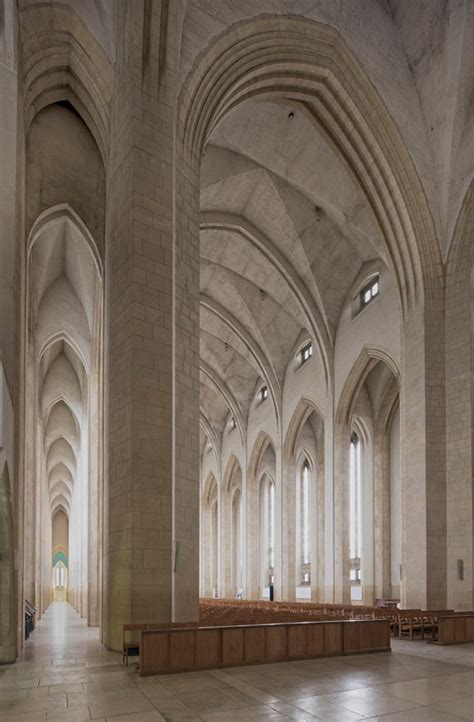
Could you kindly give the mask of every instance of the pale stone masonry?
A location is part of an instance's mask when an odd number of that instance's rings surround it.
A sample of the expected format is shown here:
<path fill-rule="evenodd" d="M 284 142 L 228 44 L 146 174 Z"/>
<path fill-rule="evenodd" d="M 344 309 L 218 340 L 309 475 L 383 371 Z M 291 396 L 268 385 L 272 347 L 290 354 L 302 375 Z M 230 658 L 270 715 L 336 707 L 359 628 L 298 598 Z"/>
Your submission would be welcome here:
<path fill-rule="evenodd" d="M 120 649 L 123 623 L 198 621 L 200 595 L 268 597 L 270 579 L 277 599 L 364 603 L 392 595 L 408 607 L 471 609 L 474 605 L 473 388 L 473 219 L 474 119 L 470 95 L 474 62 L 474 4 L 468 0 L 331 2 L 132 0 L 109 2 L 6 0 L 0 4 L 0 485 L 0 661 L 11 661 L 24 644 L 24 600 L 34 604 L 39 619 L 53 599 L 66 598 L 110 649 Z M 68 530 L 57 542 L 58 517 Z"/>
<path fill-rule="evenodd" d="M 186 245 L 173 228 L 173 122 L 174 114 L 173 91 L 175 53 L 173 31 L 177 19 L 161 17 L 165 11 L 157 3 L 145 20 L 139 6 L 122 6 L 120 15 L 121 41 L 118 54 L 111 159 L 111 207 L 109 226 L 112 239 L 108 253 L 109 369 L 109 451 L 107 568 L 108 566 L 106 644 L 116 648 L 120 645 L 122 622 L 190 620 L 197 615 L 198 521 L 198 409 L 196 403 L 198 317 L 197 300 L 198 269 L 183 258 L 182 245 Z M 163 58 L 158 42 L 162 22 L 169 41 Z"/>

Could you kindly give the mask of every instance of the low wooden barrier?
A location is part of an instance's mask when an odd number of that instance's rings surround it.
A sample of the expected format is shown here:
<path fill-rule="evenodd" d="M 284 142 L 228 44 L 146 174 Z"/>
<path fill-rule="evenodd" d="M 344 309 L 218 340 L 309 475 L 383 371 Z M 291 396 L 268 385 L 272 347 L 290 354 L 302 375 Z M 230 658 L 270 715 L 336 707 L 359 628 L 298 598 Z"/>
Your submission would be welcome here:
<path fill-rule="evenodd" d="M 474 613 L 465 613 L 467 614 L 457 613 L 459 614 L 440 616 L 438 619 L 438 625 L 437 642 L 444 645 L 451 644 L 456 644 L 468 642 L 474 642 Z"/>
<path fill-rule="evenodd" d="M 376 620 L 293 622 L 285 623 L 153 630 L 147 629 L 140 632 L 139 672 L 140 676 L 226 667 L 239 666 L 372 652 L 390 651 L 390 639 L 389 620 Z"/>

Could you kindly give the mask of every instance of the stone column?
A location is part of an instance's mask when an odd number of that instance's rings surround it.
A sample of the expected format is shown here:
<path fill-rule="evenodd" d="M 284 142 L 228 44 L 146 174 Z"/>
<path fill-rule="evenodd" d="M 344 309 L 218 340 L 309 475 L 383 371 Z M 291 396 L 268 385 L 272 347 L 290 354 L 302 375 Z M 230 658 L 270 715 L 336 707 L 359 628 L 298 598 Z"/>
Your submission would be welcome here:
<path fill-rule="evenodd" d="M 332 604 L 335 600 L 335 565 L 334 506 L 336 497 L 334 479 L 335 460 L 334 437 L 334 415 L 333 402 L 331 398 L 331 405 L 324 417 L 324 464 L 321 489 L 322 489 L 321 500 L 320 522 L 323 533 L 320 538 L 322 543 L 318 549 L 317 564 L 322 566 L 323 573 L 320 578 L 321 582 L 321 593 L 320 600 Z"/>
<path fill-rule="evenodd" d="M 474 587 L 473 570 L 474 548 L 473 439 L 473 380 L 472 298 L 471 263 L 462 258 L 460 263 L 454 264 L 447 276 L 446 301 L 446 434 L 447 510 L 447 580 L 448 586 L 447 607 L 459 610 L 472 610 L 474 602 Z M 466 229 L 467 245 L 472 244 L 472 227 Z M 462 573 L 458 574 L 458 560 L 462 561 Z"/>
<path fill-rule="evenodd" d="M 232 576 L 234 548 L 233 541 L 233 520 L 232 497 L 232 489 L 222 489 L 222 479 L 219 488 L 219 505 L 218 509 L 219 517 L 219 533 L 221 557 L 220 558 L 220 580 L 219 591 L 221 596 L 231 598 L 235 595 Z M 228 484 L 230 480 L 224 478 L 224 483 Z"/>
<path fill-rule="evenodd" d="M 186 181 L 175 172 L 174 138 L 176 93 L 177 2 L 140 1 L 118 4 L 118 39 L 109 178 L 106 299 L 108 379 L 108 479 L 105 492 L 107 530 L 104 587 L 104 640 L 109 648 L 120 649 L 123 622 L 191 621 L 198 620 L 199 518 L 199 260 L 198 203 L 190 210 L 191 219 L 181 220 L 182 205 L 174 207 L 176 194 L 182 193 Z"/>
<path fill-rule="evenodd" d="M 349 516 L 349 471 L 350 427 L 346 424 L 336 424 L 333 431 L 334 447 L 334 462 L 333 471 L 334 475 L 333 500 L 334 560 L 333 577 L 334 583 L 333 602 L 339 604 L 347 604 L 351 603 L 349 548 L 350 523 Z M 327 503 L 324 509 L 328 509 Z"/>
<path fill-rule="evenodd" d="M 363 443 L 362 462 L 362 541 L 361 564 L 361 572 L 363 592 L 363 603 L 369 605 L 373 605 L 374 601 L 374 551 L 375 516 L 374 511 L 374 451 L 372 437 Z"/>
<path fill-rule="evenodd" d="M 374 430 L 374 556 L 375 598 L 388 598 L 391 594 L 391 574 L 390 499 L 390 442 L 389 431 L 378 418 Z"/>
<path fill-rule="evenodd" d="M 0 447 L 4 447 L 5 437 L 14 437 L 15 449 L 9 450 L 9 458 L 1 460 L 0 475 L 8 471 L 10 501 L 10 530 L 9 553 L 4 550 L 1 563 L 4 571 L 4 584 L 0 582 L 2 606 L 7 597 L 11 616 L 3 618 L 8 625 L 8 644 L 2 633 L 1 646 L 1 661 L 12 661 L 23 643 L 24 610 L 23 599 L 23 548 L 18 544 L 23 528 L 23 498 L 18 450 L 21 425 L 19 385 L 22 370 L 16 360 L 18 337 L 17 333 L 22 290 L 19 282 L 24 244 L 21 227 L 17 192 L 21 189 L 23 180 L 18 172 L 21 167 L 19 132 L 18 82 L 17 61 L 18 54 L 17 5 L 13 0 L 5 0 L 2 4 L 2 21 L 0 29 L 0 254 L 0 380 L 2 399 L 0 404 L 11 405 L 12 414 L 4 417 L 1 434 Z M 10 555 L 15 557 L 17 573 L 11 561 L 11 570 L 7 571 Z M 4 461 L 8 461 L 8 469 L 3 468 Z"/>
<path fill-rule="evenodd" d="M 102 560 L 102 552 L 99 542 L 101 538 L 102 528 L 103 464 L 103 436 L 101 432 L 103 428 L 103 364 L 102 360 L 103 340 L 103 326 L 101 319 L 103 309 L 102 300 L 102 289 L 99 290 L 100 300 L 96 305 L 94 323 L 96 331 L 95 339 L 92 345 L 92 366 L 89 381 L 88 411 L 89 417 L 89 500 L 88 533 L 88 604 L 87 617 L 89 626 L 99 626 L 100 616 L 100 580 Z"/>
<path fill-rule="evenodd" d="M 286 458 L 283 462 L 283 473 L 282 506 L 282 599 L 286 601 L 294 601 L 296 598 L 296 531 L 295 527 L 296 521 L 296 465 L 294 459 Z"/>
<path fill-rule="evenodd" d="M 403 607 L 446 608 L 446 496 L 445 359 L 444 316 L 443 291 L 433 288 L 425 301 L 425 308 L 413 310 L 405 322 L 401 395 L 402 493 L 403 520 L 402 539 L 402 566 L 401 599 Z"/>
<path fill-rule="evenodd" d="M 3 16 L 0 28 L 0 96 L 2 100 L 0 107 L 0 255 L 0 355 L 9 386 L 13 390 L 14 380 L 15 330 L 15 293 L 16 211 L 17 169 L 17 104 L 18 84 L 16 64 L 16 39 L 14 14 L 16 4 L 11 0 L 6 0 L 3 4 Z"/>

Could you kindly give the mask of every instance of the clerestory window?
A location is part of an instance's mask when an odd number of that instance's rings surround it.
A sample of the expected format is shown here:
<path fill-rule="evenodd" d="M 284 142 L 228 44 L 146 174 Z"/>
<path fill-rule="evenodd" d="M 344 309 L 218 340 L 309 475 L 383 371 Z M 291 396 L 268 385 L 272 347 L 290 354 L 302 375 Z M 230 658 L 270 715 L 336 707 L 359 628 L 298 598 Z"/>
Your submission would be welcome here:
<path fill-rule="evenodd" d="M 369 283 L 364 286 L 360 292 L 360 307 L 361 309 L 368 305 L 372 301 L 379 295 L 379 276 L 377 275 L 371 279 Z"/>
<path fill-rule="evenodd" d="M 300 366 L 307 362 L 312 356 L 312 344 L 313 343 L 309 342 L 303 346 L 299 352 L 299 358 Z"/>

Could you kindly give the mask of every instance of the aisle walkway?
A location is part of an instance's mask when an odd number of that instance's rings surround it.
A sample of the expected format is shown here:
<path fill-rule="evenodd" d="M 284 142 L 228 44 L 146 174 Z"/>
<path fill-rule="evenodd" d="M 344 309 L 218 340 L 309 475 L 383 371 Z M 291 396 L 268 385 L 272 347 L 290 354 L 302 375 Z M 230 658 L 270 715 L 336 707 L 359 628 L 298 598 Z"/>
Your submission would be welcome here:
<path fill-rule="evenodd" d="M 128 671 L 122 667 L 120 655 L 108 651 L 99 643 L 97 630 L 88 628 L 66 603 L 55 603 L 48 609 L 15 665 L 0 667 L 0 722 L 82 722 L 86 720 L 121 722 L 157 722 L 161 720 L 181 720 L 185 722 L 256 722 L 292 720 L 303 722 L 322 720 L 329 722 L 353 722 L 360 720 L 395 722 L 456 722 L 474 719 L 474 644 L 443 648 L 416 642 L 394 642 L 393 652 L 355 657 L 325 659 L 240 668 L 230 670 L 140 678 L 132 666 Z"/>

